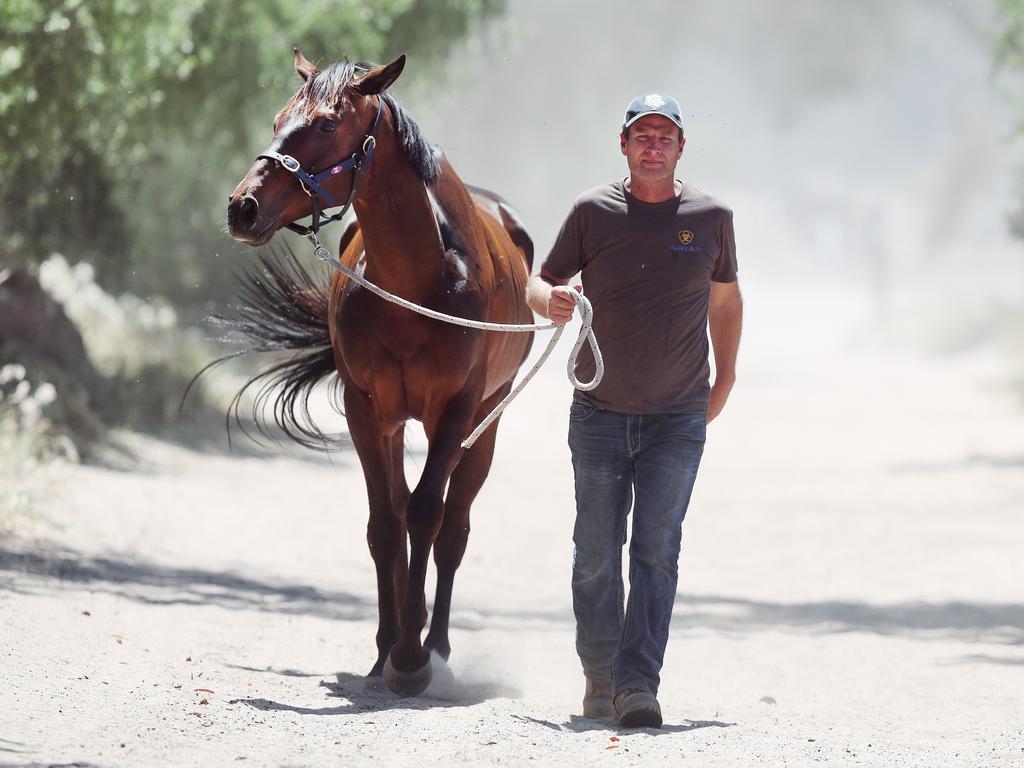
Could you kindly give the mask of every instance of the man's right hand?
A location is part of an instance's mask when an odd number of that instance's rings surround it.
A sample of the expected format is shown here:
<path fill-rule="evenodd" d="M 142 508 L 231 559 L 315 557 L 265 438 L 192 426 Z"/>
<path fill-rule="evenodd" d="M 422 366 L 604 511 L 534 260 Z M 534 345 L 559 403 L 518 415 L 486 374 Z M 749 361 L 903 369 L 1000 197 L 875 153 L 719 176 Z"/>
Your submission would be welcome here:
<path fill-rule="evenodd" d="M 548 304 L 547 313 L 548 318 L 555 323 L 561 325 L 565 324 L 572 319 L 576 301 L 566 285 L 552 286 Z M 581 294 L 583 290 L 582 285 L 578 284 L 572 287 Z"/>

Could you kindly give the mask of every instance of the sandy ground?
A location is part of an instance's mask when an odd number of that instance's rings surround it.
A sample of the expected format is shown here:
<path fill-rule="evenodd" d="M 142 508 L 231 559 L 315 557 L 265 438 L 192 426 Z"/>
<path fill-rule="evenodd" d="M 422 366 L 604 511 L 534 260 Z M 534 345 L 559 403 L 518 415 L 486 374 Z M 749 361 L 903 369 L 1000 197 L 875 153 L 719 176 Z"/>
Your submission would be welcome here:
<path fill-rule="evenodd" d="M 712 431 L 685 531 L 680 586 L 661 694 L 667 724 L 660 730 L 627 731 L 579 716 L 582 679 L 574 653 L 569 588 L 571 481 L 565 437 L 568 386 L 554 361 L 503 420 L 494 470 L 475 507 L 469 551 L 457 580 L 452 632 L 454 685 L 411 701 L 363 689 L 361 677 L 374 661 L 375 578 L 365 543 L 365 492 L 353 453 L 326 460 L 304 454 L 200 451 L 127 433 L 119 438 L 130 452 L 107 467 L 72 467 L 32 520 L 21 520 L 0 549 L 0 765 L 265 765 L 269 766 L 490 764 L 743 766 L 748 765 L 991 766 L 1024 765 L 1024 412 L 1003 383 L 1007 373 L 986 359 L 935 362 L 853 354 L 833 363 L 773 355 L 748 355 L 733 403 Z M 414 445 L 408 472 L 418 472 L 423 456 Z"/>

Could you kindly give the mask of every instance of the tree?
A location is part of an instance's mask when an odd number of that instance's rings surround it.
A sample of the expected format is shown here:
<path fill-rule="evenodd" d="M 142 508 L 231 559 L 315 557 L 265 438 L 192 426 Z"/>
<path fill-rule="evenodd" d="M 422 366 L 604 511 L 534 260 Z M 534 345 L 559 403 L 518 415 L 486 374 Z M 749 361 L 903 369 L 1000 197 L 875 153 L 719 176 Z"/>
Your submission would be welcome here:
<path fill-rule="evenodd" d="M 998 0 L 997 7 L 1001 23 L 1001 30 L 998 36 L 995 51 L 995 62 L 997 70 L 1018 74 L 1024 70 L 1024 0 Z M 1024 239 L 1024 202 L 1019 202 L 1009 216 L 1010 231 L 1018 238 Z M 1019 110 L 1024 112 L 1024 102 L 1018 89 L 1014 94 Z M 1024 120 L 1020 120 L 1016 128 L 1017 135 L 1024 135 Z M 1018 183 L 1018 197 L 1024 198 L 1024 180 Z"/>
<path fill-rule="evenodd" d="M 293 44 L 331 61 L 350 51 L 352 58 L 378 60 L 406 50 L 421 71 L 438 61 L 475 21 L 501 11 L 503 0 L 267 0 L 263 2 L 222 3 L 215 0 L 0 0 L 0 250 L 10 262 L 37 263 L 53 251 L 95 263 L 100 281 L 110 288 L 173 293 L 191 290 L 212 294 L 203 284 L 212 257 L 226 244 L 218 236 L 226 194 L 253 152 L 256 131 L 267 133 L 271 117 L 295 88 L 290 62 Z"/>

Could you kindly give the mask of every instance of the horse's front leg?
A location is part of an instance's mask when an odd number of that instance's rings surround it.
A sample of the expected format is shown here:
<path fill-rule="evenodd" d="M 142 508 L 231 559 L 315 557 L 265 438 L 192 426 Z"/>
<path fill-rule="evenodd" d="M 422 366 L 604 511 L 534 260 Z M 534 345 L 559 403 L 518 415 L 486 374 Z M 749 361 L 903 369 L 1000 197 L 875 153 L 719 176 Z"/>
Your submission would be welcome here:
<path fill-rule="evenodd" d="M 430 624 L 430 630 L 424 642 L 425 647 L 436 651 L 447 661 L 450 654 L 449 621 L 454 578 L 467 546 L 470 529 L 470 509 L 488 474 L 492 461 L 499 417 L 462 456 L 450 479 L 444 505 L 443 522 L 434 544 L 434 559 L 437 571 L 436 594 Z M 507 394 L 511 388 L 511 382 L 482 403 L 475 414 L 473 426 L 482 421 Z"/>
<path fill-rule="evenodd" d="M 404 519 L 404 502 L 408 492 L 401 460 L 403 447 L 403 428 L 393 429 L 381 423 L 373 411 L 371 399 L 353 386 L 347 386 L 343 392 L 349 430 L 363 470 L 369 504 L 369 517 L 367 529 L 367 541 L 376 570 L 378 594 L 378 629 L 376 637 L 378 656 L 368 676 L 368 683 L 382 675 L 386 659 L 399 634 L 399 598 L 403 594 L 407 562 Z"/>
<path fill-rule="evenodd" d="M 410 543 L 408 581 L 401 613 L 399 640 L 391 651 L 384 673 L 389 689 L 401 695 L 411 696 L 420 694 L 430 682 L 429 651 L 421 645 L 420 635 L 427 618 L 424 588 L 431 547 L 441 527 L 444 513 L 444 490 L 462 453 L 461 442 L 472 429 L 472 420 L 478 404 L 478 395 L 464 392 L 448 403 L 436 422 L 426 424 L 429 443 L 427 456 L 422 476 L 409 497 L 406 513 L 406 521 Z"/>

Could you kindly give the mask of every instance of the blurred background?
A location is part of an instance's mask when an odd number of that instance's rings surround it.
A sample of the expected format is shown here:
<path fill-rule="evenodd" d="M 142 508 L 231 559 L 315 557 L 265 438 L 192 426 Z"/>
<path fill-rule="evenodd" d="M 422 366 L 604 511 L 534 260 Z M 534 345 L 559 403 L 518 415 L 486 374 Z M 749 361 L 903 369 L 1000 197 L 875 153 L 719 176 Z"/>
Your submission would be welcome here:
<path fill-rule="evenodd" d="M 443 147 L 464 180 L 501 192 L 519 208 L 542 256 L 574 198 L 581 191 L 625 174 L 616 138 L 625 105 L 638 93 L 660 89 L 682 103 L 688 141 L 679 176 L 727 200 L 735 210 L 741 280 L 748 305 L 743 360 L 809 360 L 873 348 L 897 355 L 985 355 L 1000 360 L 1006 386 L 1019 388 L 1024 368 L 1024 154 L 1021 143 L 1024 0 L 933 3 L 925 0 L 662 2 L 542 2 L 538 0 L 270 0 L 266 2 L 23 0 L 0 4 L 0 487 L 7 510 L 30 504 L 34 479 L 51 462 L 87 460 L 115 427 L 199 440 L 220 426 L 225 397 L 255 360 L 228 370 L 177 411 L 184 387 L 199 367 L 223 351 L 205 317 L 233 303 L 236 272 L 252 268 L 256 255 L 224 234 L 225 198 L 272 136 L 271 119 L 299 84 L 292 68 L 292 45 L 323 64 L 341 57 L 385 61 L 404 51 L 410 60 L 394 90 L 432 141 Z"/>

